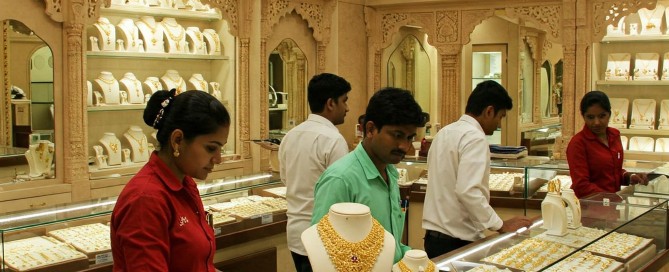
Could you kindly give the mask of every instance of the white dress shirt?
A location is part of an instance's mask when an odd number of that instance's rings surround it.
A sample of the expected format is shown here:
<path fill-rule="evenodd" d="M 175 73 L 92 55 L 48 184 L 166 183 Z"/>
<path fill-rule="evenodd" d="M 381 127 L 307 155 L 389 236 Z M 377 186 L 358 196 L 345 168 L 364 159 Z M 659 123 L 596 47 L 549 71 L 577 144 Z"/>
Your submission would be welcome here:
<path fill-rule="evenodd" d="M 280 173 L 282 182 L 287 186 L 286 195 L 288 204 L 287 213 L 287 242 L 290 250 L 301 255 L 307 255 L 301 240 L 301 233 L 311 226 L 311 219 L 314 199 L 314 188 L 318 179 L 328 166 L 349 152 L 346 141 L 331 121 L 319 115 L 310 114 L 307 120 L 289 131 L 284 137 L 279 148 Z"/>
<path fill-rule="evenodd" d="M 484 229 L 496 230 L 502 227 L 503 222 L 489 204 L 490 195 L 489 190 L 490 156 L 489 145 L 486 139 L 485 134 L 479 123 L 472 117 L 464 114 L 459 120 L 441 129 L 433 139 L 428 156 L 428 181 L 424 203 L 422 227 L 427 230 L 437 231 L 463 240 L 474 241 L 484 237 Z"/>

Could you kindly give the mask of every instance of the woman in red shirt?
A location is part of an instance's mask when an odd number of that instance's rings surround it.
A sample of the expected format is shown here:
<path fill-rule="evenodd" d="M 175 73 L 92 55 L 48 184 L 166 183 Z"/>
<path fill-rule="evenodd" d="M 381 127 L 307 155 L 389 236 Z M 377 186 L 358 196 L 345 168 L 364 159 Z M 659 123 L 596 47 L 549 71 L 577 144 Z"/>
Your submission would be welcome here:
<path fill-rule="evenodd" d="M 647 184 L 647 175 L 643 173 L 633 173 L 623 170 L 623 150 L 619 130 L 608 127 L 609 119 L 611 115 L 611 107 L 609 99 L 606 94 L 600 91 L 592 91 L 585 94 L 580 104 L 580 108 L 585 124 L 582 130 L 571 138 L 567 150 L 567 159 L 569 166 L 572 183 L 571 187 L 579 198 L 600 192 L 607 192 L 614 193 L 620 190 L 621 185 L 640 184 Z"/>
<path fill-rule="evenodd" d="M 221 163 L 221 148 L 226 144 L 231 120 L 229 114 L 223 105 L 217 99 L 205 92 L 197 91 L 188 91 L 175 96 L 175 90 L 168 91 L 159 91 L 153 94 L 147 104 L 143 117 L 146 124 L 157 129 L 157 139 L 161 148 L 152 153 L 148 162 L 128 183 L 120 194 L 112 214 L 111 225 L 111 239 L 114 264 L 113 271 L 203 271 L 214 272 L 213 258 L 215 251 L 215 242 L 213 230 L 207 223 L 205 211 L 193 178 L 204 180 L 216 164 Z"/>

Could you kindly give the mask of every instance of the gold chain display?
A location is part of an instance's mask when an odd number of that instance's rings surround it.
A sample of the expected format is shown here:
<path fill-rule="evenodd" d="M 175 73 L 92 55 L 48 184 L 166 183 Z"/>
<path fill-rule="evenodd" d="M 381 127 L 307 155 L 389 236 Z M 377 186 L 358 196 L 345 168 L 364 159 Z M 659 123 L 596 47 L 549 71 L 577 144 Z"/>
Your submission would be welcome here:
<path fill-rule="evenodd" d="M 157 25 L 154 21 L 154 26 L 153 26 L 148 22 L 147 22 L 145 18 L 141 18 L 140 21 L 143 22 L 146 27 L 151 31 L 152 35 L 152 40 L 151 38 L 152 45 L 156 46 L 157 41 L 156 37 Z"/>
<path fill-rule="evenodd" d="M 107 23 L 99 22 L 94 24 L 99 27 L 99 29 L 103 31 L 106 35 L 107 44 L 110 45 L 111 43 L 111 28 Z"/>
<path fill-rule="evenodd" d="M 163 24 L 165 30 L 169 37 L 175 42 L 177 50 L 181 52 L 181 46 L 180 41 L 184 38 L 185 32 L 185 30 L 180 25 L 176 24 L 171 24 L 165 21 L 162 21 L 161 24 Z M 180 32 L 177 34 L 173 33 L 171 28 L 170 27 L 176 28 Z"/>
<path fill-rule="evenodd" d="M 652 102 L 652 101 L 647 104 L 645 109 L 644 109 L 642 114 L 640 103 L 637 101 L 635 101 L 634 104 L 636 110 L 640 117 L 639 123 L 640 122 L 647 122 L 652 120 L 648 120 L 645 116 L 653 103 Z"/>
<path fill-rule="evenodd" d="M 398 263 L 398 266 L 401 272 L 413 272 L 401 259 Z M 432 261 L 428 260 L 428 263 L 427 268 L 425 268 L 424 272 L 434 272 L 435 270 L 435 265 Z"/>
<path fill-rule="evenodd" d="M 167 75 L 166 78 L 171 81 L 175 84 L 176 94 L 177 95 L 183 92 L 185 90 L 182 90 L 183 78 L 181 77 L 178 78 L 178 81 L 174 79 L 172 75 Z"/>
<path fill-rule="evenodd" d="M 111 80 L 107 79 L 99 75 L 97 79 L 103 82 L 107 87 L 107 92 L 108 94 L 112 94 L 113 92 L 113 85 L 117 83 L 117 80 L 113 78 Z M 100 84 L 98 85 L 102 86 L 102 84 Z"/>
<path fill-rule="evenodd" d="M 134 140 L 139 144 L 139 148 L 138 149 L 140 153 L 144 153 L 144 142 L 146 141 L 146 137 L 144 135 L 140 136 L 140 139 L 137 139 L 132 133 L 128 132 L 127 134 Z"/>
<path fill-rule="evenodd" d="M 351 271 L 370 271 L 375 264 L 377 258 L 380 253 L 383 246 L 384 236 L 384 228 L 374 219 L 372 219 L 373 225 L 368 235 L 362 240 L 358 242 L 350 242 L 341 237 L 334 229 L 329 220 L 329 216 L 325 215 L 317 225 L 317 231 L 329 257 L 336 270 L 340 272 Z"/>

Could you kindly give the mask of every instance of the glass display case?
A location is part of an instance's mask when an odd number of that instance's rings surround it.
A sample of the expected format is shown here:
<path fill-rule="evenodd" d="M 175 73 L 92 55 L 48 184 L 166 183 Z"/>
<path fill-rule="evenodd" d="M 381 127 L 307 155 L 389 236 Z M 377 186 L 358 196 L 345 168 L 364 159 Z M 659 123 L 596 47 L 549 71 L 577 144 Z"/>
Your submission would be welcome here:
<path fill-rule="evenodd" d="M 562 135 L 561 124 L 556 124 L 554 125 L 545 126 L 540 128 L 532 129 L 521 132 L 521 145 L 527 147 L 529 155 L 540 156 L 552 156 L 552 152 L 555 141 L 556 138 Z"/>
<path fill-rule="evenodd" d="M 633 271 L 663 262 L 657 258 L 666 252 L 667 238 L 667 200 L 649 200 L 647 204 L 629 204 L 627 195 L 620 198 L 615 194 L 600 194 L 588 199 L 581 200 L 582 214 L 582 226 L 575 229 L 569 229 L 564 236 L 548 235 L 543 227 L 543 220 L 536 221 L 530 229 L 522 229 L 513 233 L 497 234 L 476 242 L 468 246 L 433 259 L 441 271 L 482 271 L 486 267 L 497 269 L 509 268 L 513 271 L 569 271 L 573 268 L 589 271 Z"/>
<path fill-rule="evenodd" d="M 112 262 L 109 224 L 112 211 L 116 202 L 115 198 L 99 199 L 83 203 L 76 203 L 44 209 L 24 211 L 0 217 L 0 271 L 78 271 L 88 269 L 101 269 L 108 268 Z M 276 175 L 266 174 L 259 174 L 247 176 L 240 176 L 197 183 L 205 209 L 208 213 L 210 225 L 215 229 L 217 249 L 280 233 L 285 231 L 286 213 L 285 189 Z M 229 237 L 240 234 L 250 238 L 240 241 Z M 262 231 L 260 235 L 245 232 Z"/>

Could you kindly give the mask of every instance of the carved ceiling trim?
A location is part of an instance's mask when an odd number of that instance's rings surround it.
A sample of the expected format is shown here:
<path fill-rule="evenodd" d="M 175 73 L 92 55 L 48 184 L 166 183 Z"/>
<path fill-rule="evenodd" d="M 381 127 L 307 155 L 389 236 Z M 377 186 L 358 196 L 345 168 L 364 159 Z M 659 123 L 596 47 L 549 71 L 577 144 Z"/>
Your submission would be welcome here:
<path fill-rule="evenodd" d="M 541 63 L 542 63 L 547 60 L 547 54 L 549 50 L 553 47 L 553 43 L 544 37 L 543 39 L 542 52 L 541 59 Z M 555 64 L 550 64 L 553 65 Z"/>
<path fill-rule="evenodd" d="M 557 42 L 561 42 L 561 32 L 562 24 L 561 20 L 562 16 L 562 5 L 537 6 L 512 7 L 506 8 L 506 11 L 510 16 L 515 17 L 532 22 L 540 26 L 540 28 L 547 31 L 549 35 L 546 36 L 550 39 Z"/>
<path fill-rule="evenodd" d="M 462 21 L 460 29 L 461 29 L 463 39 L 462 40 L 462 44 L 468 44 L 470 41 L 470 36 L 473 32 L 476 26 L 477 26 L 487 19 L 494 16 L 494 10 L 490 9 L 482 9 L 480 10 L 468 10 L 462 11 Z"/>
<path fill-rule="evenodd" d="M 598 1 L 593 3 L 593 8 L 594 16 L 591 17 L 593 21 L 592 23 L 593 27 L 593 41 L 600 41 L 606 34 L 606 27 L 609 25 L 617 25 L 622 18 L 632 13 L 636 13 L 640 8 L 655 9 L 657 1 L 655 0 L 636 0 L 632 1 L 628 0 L 626 1 L 622 0 L 610 1 L 603 0 L 605 1 Z"/>
<path fill-rule="evenodd" d="M 45 13 L 52 18 L 52 20 L 59 22 L 64 22 L 62 4 L 62 0 L 44 0 L 46 6 L 45 9 Z"/>
<path fill-rule="evenodd" d="M 237 0 L 202 0 L 202 2 L 209 5 L 214 8 L 218 8 L 221 12 L 223 19 L 227 21 L 229 25 L 229 32 L 234 36 L 238 36 L 239 20 L 239 6 Z"/>
<path fill-rule="evenodd" d="M 267 38 L 271 35 L 273 27 L 278 24 L 281 18 L 294 11 L 306 21 L 309 28 L 313 29 L 313 36 L 316 41 L 320 42 L 329 43 L 332 15 L 336 7 L 336 0 L 324 0 L 319 3 L 314 3 L 314 1 L 303 2 L 299 1 L 277 0 L 267 0 L 263 6 L 263 16 L 262 37 Z"/>

